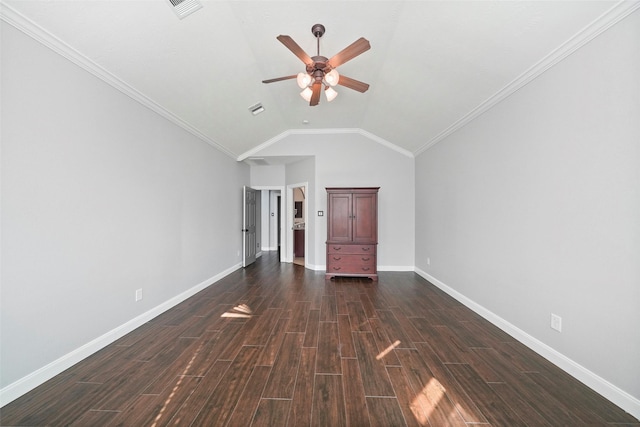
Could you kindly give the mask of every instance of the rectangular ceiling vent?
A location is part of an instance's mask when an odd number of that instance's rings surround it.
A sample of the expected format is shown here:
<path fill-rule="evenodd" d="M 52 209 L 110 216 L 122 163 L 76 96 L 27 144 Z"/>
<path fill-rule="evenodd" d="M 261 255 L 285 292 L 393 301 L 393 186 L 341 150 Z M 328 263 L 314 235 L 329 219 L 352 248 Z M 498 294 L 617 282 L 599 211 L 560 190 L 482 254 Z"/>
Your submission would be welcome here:
<path fill-rule="evenodd" d="M 168 0 L 172 8 L 180 20 L 187 16 L 203 7 L 199 0 Z"/>

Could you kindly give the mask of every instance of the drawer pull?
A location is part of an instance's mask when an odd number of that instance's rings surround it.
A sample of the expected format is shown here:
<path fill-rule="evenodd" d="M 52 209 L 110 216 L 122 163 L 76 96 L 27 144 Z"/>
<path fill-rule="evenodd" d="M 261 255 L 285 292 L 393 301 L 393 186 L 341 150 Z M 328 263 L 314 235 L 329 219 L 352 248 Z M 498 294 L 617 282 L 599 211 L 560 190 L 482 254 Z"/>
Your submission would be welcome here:
<path fill-rule="evenodd" d="M 364 261 L 368 261 L 371 259 L 368 257 L 362 257 L 362 260 Z"/>
<path fill-rule="evenodd" d="M 341 250 L 343 248 L 341 247 L 335 247 L 334 245 L 333 249 L 337 251 Z"/>
<path fill-rule="evenodd" d="M 341 267 L 333 267 L 333 269 L 337 271 L 341 269 Z"/>
<path fill-rule="evenodd" d="M 371 269 L 368 267 L 363 267 L 362 270 L 364 271 L 368 271 Z"/>
<path fill-rule="evenodd" d="M 368 251 L 371 249 L 368 247 L 363 247 L 362 250 L 364 251 Z"/>
<path fill-rule="evenodd" d="M 338 261 L 342 259 L 341 257 L 335 257 L 335 256 L 332 258 L 336 261 Z"/>

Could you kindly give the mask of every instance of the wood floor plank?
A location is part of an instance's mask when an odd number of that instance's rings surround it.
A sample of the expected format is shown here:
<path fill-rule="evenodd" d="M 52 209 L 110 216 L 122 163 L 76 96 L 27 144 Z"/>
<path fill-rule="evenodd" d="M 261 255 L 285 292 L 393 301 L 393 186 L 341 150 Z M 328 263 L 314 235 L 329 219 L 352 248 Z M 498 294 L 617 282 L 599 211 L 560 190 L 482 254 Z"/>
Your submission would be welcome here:
<path fill-rule="evenodd" d="M 263 314 L 259 315 L 255 315 L 247 321 L 243 345 L 265 345 L 281 314 L 281 309 L 270 308 L 265 310 Z"/>
<path fill-rule="evenodd" d="M 397 353 L 401 363 L 403 371 L 408 381 L 412 388 L 415 397 L 412 403 L 421 406 L 428 419 L 429 423 L 434 426 L 452 426 L 461 427 L 466 426 L 466 422 L 455 406 L 455 402 L 451 401 L 446 394 L 446 389 L 438 380 L 422 357 L 420 351 L 416 349 L 399 349 Z"/>
<path fill-rule="evenodd" d="M 337 304 L 335 295 L 322 295 L 322 303 L 320 313 L 320 322 L 337 322 Z"/>
<path fill-rule="evenodd" d="M 309 426 L 311 422 L 311 415 L 313 403 L 313 395 L 315 375 L 316 355 L 317 349 L 312 347 L 304 347 L 301 352 L 301 355 L 294 395 L 288 419 L 289 421 L 288 426 L 295 427 Z"/>
<path fill-rule="evenodd" d="M 367 407 L 364 389 L 357 360 L 344 358 L 342 364 L 343 376 L 342 374 L 343 387 L 346 400 L 345 404 L 346 414 L 346 424 L 349 426 L 360 426 L 364 427 L 370 425 L 369 414 Z"/>
<path fill-rule="evenodd" d="M 375 307 L 370 299 L 368 294 L 366 293 L 361 293 L 359 294 L 360 298 L 360 301 L 363 307 L 365 314 L 368 318 L 377 318 L 378 316 Z"/>
<path fill-rule="evenodd" d="M 282 344 L 264 391 L 262 397 L 268 398 L 291 399 L 293 396 L 296 378 L 298 370 L 304 335 L 303 333 L 286 333 Z"/>
<path fill-rule="evenodd" d="M 319 326 L 318 345 L 316 368 L 316 373 L 333 374 L 341 374 L 340 352 L 341 352 L 340 342 L 337 322 L 320 322 Z"/>
<path fill-rule="evenodd" d="M 513 411 L 468 364 L 450 364 L 446 367 L 453 375 L 455 379 L 472 398 L 475 405 L 478 406 L 485 418 L 493 425 L 505 425 L 514 427 L 527 425 L 525 421 L 519 418 Z"/>
<path fill-rule="evenodd" d="M 153 383 L 160 373 L 172 366 L 173 363 L 179 360 L 179 356 L 183 353 L 186 348 L 193 344 L 193 339 L 180 339 L 176 337 L 172 341 L 168 342 L 164 351 L 160 351 L 152 360 L 145 362 L 139 362 L 130 364 L 128 368 L 120 374 L 102 385 L 98 393 L 102 398 L 91 408 L 102 410 L 123 410 L 131 400 L 131 394 L 137 395 Z"/>
<path fill-rule="evenodd" d="M 256 366 L 250 376 L 246 386 L 229 420 L 229 425 L 234 426 L 248 426 L 250 425 L 260 402 L 264 388 L 272 368 L 268 366 Z"/>
<path fill-rule="evenodd" d="M 337 315 L 338 323 L 338 329 L 340 345 L 340 356 L 343 358 L 355 358 L 356 356 L 355 349 L 351 332 L 351 326 L 350 321 L 348 315 L 339 314 Z"/>
<path fill-rule="evenodd" d="M 436 353 L 442 363 L 468 363 L 466 355 L 470 350 L 453 331 L 453 330 L 446 326 L 434 326 L 427 329 L 419 329 L 424 338 L 424 342 L 429 344 L 430 348 Z"/>
<path fill-rule="evenodd" d="M 371 423 L 371 427 L 405 426 L 407 425 L 400 407 L 396 398 L 385 398 L 368 396 L 366 399 L 369 410 Z"/>
<path fill-rule="evenodd" d="M 394 397 L 395 395 L 385 367 L 384 361 L 376 359 L 378 352 L 374 337 L 371 332 L 352 332 L 360 371 L 366 396 L 385 396 Z"/>
<path fill-rule="evenodd" d="M 371 331 L 371 329 L 365 312 L 361 302 L 358 295 L 358 301 L 347 301 L 347 308 L 353 332 L 354 331 Z"/>
<path fill-rule="evenodd" d="M 73 422 L 67 425 L 70 427 L 75 427 L 98 426 L 106 426 L 110 424 L 116 416 L 120 414 L 120 411 L 109 411 L 89 410 L 82 416 Z"/>
<path fill-rule="evenodd" d="M 380 320 L 380 324 L 386 332 L 391 342 L 400 341 L 396 347 L 397 348 L 415 348 L 412 337 L 407 332 L 402 325 L 397 319 L 391 310 L 378 310 L 378 316 Z"/>
<path fill-rule="evenodd" d="M 112 421 L 110 425 L 115 427 L 138 426 L 161 426 L 166 425 L 182 405 L 191 395 L 195 390 L 201 381 L 201 377 L 178 377 L 175 386 L 159 395 L 149 394 L 142 394 L 136 399 Z"/>
<path fill-rule="evenodd" d="M 271 366 L 275 361 L 284 339 L 286 330 L 290 319 L 286 318 L 280 318 L 277 323 L 265 345 L 263 350 L 257 362 L 257 365 L 267 365 Z"/>
<path fill-rule="evenodd" d="M 337 291 L 336 294 L 336 300 L 337 314 L 340 315 L 346 315 L 348 314 L 346 301 L 344 291 Z"/>
<path fill-rule="evenodd" d="M 310 310 L 307 325 L 305 331 L 305 339 L 303 345 L 305 347 L 316 347 L 317 349 L 318 343 L 319 321 L 320 314 L 320 310 Z"/>
<path fill-rule="evenodd" d="M 521 404 L 515 407 L 523 414 L 528 414 L 527 419 L 535 419 L 535 415 L 530 415 L 533 413 L 540 414 L 547 422 L 553 424 L 570 425 L 575 421 L 566 408 L 554 401 L 549 399 L 548 391 L 540 387 L 529 377 L 525 374 L 521 372 L 519 368 L 511 363 L 509 359 L 494 349 L 474 349 L 474 352 L 501 377 L 502 381 L 508 386 L 502 395 L 504 400 L 504 396 L 519 396 L 526 400 L 526 404 Z"/>
<path fill-rule="evenodd" d="M 421 404 L 420 394 L 414 392 L 405 375 L 402 367 L 392 366 L 394 367 L 386 367 L 394 389 L 407 426 L 411 427 L 428 426 L 429 424 L 427 411 Z"/>
<path fill-rule="evenodd" d="M 198 415 L 208 400 L 216 389 L 220 381 L 227 372 L 232 362 L 224 360 L 217 360 L 200 381 L 197 388 L 190 398 L 179 408 L 170 420 L 170 425 L 175 426 L 191 426 L 193 421 Z"/>
<path fill-rule="evenodd" d="M 223 425 L 227 422 L 231 415 L 254 367 L 256 361 L 260 351 L 260 347 L 250 346 L 243 346 L 235 360 L 231 364 L 226 372 L 194 421 L 194 425 Z"/>
<path fill-rule="evenodd" d="M 463 418 L 466 422 L 473 423 L 483 423 L 487 422 L 486 418 L 466 392 L 453 377 L 450 372 L 440 360 L 431 346 L 426 343 L 417 343 L 416 346 L 421 358 L 427 365 L 440 385 L 446 390 L 447 397 L 455 404 L 456 410 Z"/>
<path fill-rule="evenodd" d="M 258 407 L 251 425 L 253 427 L 270 427 L 280 425 L 284 426 L 291 406 L 291 400 L 285 399 L 262 399 Z M 244 424 L 229 424 L 232 425 L 246 425 Z"/>
<path fill-rule="evenodd" d="M 346 426 L 346 418 L 344 394 L 340 375 L 315 374 L 313 405 L 311 420 L 311 426 L 323 427 L 327 426 L 338 427 Z"/>
<path fill-rule="evenodd" d="M 210 350 L 215 342 L 221 331 L 208 331 L 201 339 L 185 338 L 178 339 L 191 341 L 191 344 L 177 357 L 175 362 L 168 365 L 166 369 L 154 378 L 149 386 L 141 391 L 145 394 L 159 394 L 168 387 L 176 382 L 174 378 L 185 375 L 198 376 L 196 371 L 198 368 L 197 359 L 201 359 L 211 354 Z"/>
<path fill-rule="evenodd" d="M 293 306 L 291 316 L 291 320 L 287 329 L 287 332 L 305 332 L 310 312 L 311 302 L 307 301 L 297 301 Z"/>
<path fill-rule="evenodd" d="M 378 352 L 376 358 L 383 361 L 386 366 L 399 366 L 400 363 L 394 350 L 402 345 L 401 341 L 396 339 L 395 341 L 391 340 L 386 331 L 387 329 L 383 327 L 381 319 L 373 318 L 368 320 L 375 340 Z"/>

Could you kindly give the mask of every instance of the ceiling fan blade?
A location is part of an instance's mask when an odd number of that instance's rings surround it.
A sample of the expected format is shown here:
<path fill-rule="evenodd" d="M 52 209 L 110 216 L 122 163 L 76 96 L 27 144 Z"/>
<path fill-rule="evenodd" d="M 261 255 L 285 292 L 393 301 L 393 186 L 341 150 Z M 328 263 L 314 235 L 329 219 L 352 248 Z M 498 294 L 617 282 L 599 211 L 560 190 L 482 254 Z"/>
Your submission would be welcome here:
<path fill-rule="evenodd" d="M 343 64 L 364 52 L 370 49 L 370 44 L 368 40 L 362 37 L 350 45 L 328 60 L 328 62 L 333 69 Z"/>
<path fill-rule="evenodd" d="M 276 38 L 283 44 L 293 53 L 307 65 L 313 64 L 313 61 L 309 55 L 288 35 L 280 35 Z"/>
<path fill-rule="evenodd" d="M 288 76 L 264 80 L 261 82 L 266 84 L 285 80 L 293 79 L 297 78 L 297 75 L 291 75 L 289 76 Z"/>
<path fill-rule="evenodd" d="M 312 89 L 313 90 L 309 106 L 314 106 L 318 104 L 320 99 L 322 84 L 321 82 L 317 82 L 313 84 Z"/>
<path fill-rule="evenodd" d="M 344 86 L 346 87 L 363 93 L 367 91 L 369 87 L 369 84 L 347 77 L 341 74 L 338 81 L 338 85 Z"/>

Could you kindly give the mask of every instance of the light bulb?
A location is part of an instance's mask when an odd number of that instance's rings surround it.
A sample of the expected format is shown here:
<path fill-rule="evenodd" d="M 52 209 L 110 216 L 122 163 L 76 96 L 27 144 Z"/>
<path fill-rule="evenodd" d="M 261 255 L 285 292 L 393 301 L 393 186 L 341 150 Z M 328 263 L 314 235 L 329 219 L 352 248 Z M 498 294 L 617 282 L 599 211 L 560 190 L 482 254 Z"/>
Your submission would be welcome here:
<path fill-rule="evenodd" d="M 327 87 L 325 90 L 325 94 L 328 102 L 330 102 L 335 99 L 335 98 L 338 94 L 332 87 L 328 86 Z"/>
<path fill-rule="evenodd" d="M 307 87 L 301 92 L 300 93 L 301 97 L 307 101 L 308 102 L 310 102 L 313 91 L 308 87 Z"/>
<path fill-rule="evenodd" d="M 338 71 L 337 73 L 337 69 L 334 69 L 325 75 L 325 79 L 327 83 L 331 86 L 335 86 L 338 84 L 339 78 L 340 77 Z"/>
<path fill-rule="evenodd" d="M 300 72 L 302 73 L 298 73 L 297 78 L 297 83 L 300 88 L 303 89 L 308 86 L 311 82 L 311 77 L 309 74 Z"/>

